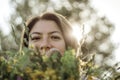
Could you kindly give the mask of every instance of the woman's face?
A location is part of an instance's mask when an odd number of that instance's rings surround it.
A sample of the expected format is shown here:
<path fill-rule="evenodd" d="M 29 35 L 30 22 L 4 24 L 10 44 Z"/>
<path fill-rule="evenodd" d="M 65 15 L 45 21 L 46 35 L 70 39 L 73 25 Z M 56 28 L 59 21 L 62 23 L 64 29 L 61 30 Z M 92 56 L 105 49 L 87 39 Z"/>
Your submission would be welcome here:
<path fill-rule="evenodd" d="M 41 54 L 45 53 L 49 55 L 49 52 L 53 50 L 58 50 L 62 56 L 63 54 L 66 49 L 65 41 L 63 37 L 62 33 L 58 26 L 54 21 L 50 20 L 41 20 L 39 21 L 35 24 L 30 32 L 29 37 L 30 35 L 29 40 L 29 46 L 32 45 L 36 48 L 39 49 L 39 50 Z"/>

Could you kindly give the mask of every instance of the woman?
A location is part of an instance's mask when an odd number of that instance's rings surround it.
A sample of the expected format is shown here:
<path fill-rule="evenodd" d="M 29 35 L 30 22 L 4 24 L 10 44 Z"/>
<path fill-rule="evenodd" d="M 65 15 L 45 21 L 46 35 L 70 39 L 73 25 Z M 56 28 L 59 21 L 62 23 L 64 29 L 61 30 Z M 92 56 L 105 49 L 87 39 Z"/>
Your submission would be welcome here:
<path fill-rule="evenodd" d="M 55 50 L 59 51 L 61 55 L 63 55 L 66 49 L 67 50 L 69 47 L 75 49 L 76 52 L 78 46 L 76 38 L 72 35 L 72 28 L 70 24 L 67 20 L 66 18 L 59 14 L 55 13 L 46 12 L 39 16 L 34 17 L 26 22 L 26 27 L 27 25 L 28 30 L 27 34 L 24 35 L 24 37 L 27 41 L 28 43 L 26 44 L 25 42 L 25 46 L 30 47 L 31 45 L 35 47 L 35 48 L 39 50 L 42 55 L 45 54 L 49 55 L 50 53 L 51 52 Z"/>
<path fill-rule="evenodd" d="M 25 41 L 29 43 L 25 43 L 26 48 L 27 47 L 30 47 L 31 45 L 35 47 L 35 49 L 40 50 L 38 51 L 42 54 L 40 55 L 46 55 L 50 56 L 54 51 L 58 51 L 62 56 L 66 50 L 70 48 L 74 49 L 76 52 L 77 54 L 78 46 L 79 46 L 77 40 L 72 34 L 73 31 L 71 26 L 67 19 L 61 15 L 56 13 L 53 13 L 48 12 L 44 13 L 42 15 L 38 16 L 32 18 L 26 22 L 26 26 L 28 31 L 24 36 L 24 38 L 28 41 Z M 88 78 L 83 76 L 80 78 L 84 78 L 81 80 L 85 80 Z M 93 78 L 91 79 L 96 80 L 98 79 L 94 79 Z M 76 67 L 75 69 L 77 69 Z"/>

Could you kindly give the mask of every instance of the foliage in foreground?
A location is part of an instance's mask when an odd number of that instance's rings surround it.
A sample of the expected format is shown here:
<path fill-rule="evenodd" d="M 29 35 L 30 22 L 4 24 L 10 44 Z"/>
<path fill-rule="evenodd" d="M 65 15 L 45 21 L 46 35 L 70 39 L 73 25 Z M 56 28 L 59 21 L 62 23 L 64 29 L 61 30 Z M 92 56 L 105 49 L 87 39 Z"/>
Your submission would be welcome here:
<path fill-rule="evenodd" d="M 104 71 L 102 68 L 98 67 L 94 64 L 93 59 L 94 57 L 90 60 L 86 62 L 84 62 L 78 57 L 76 58 L 74 50 L 70 49 L 65 52 L 63 56 L 61 56 L 59 52 L 54 52 L 50 57 L 43 55 L 45 56 L 40 56 L 40 54 L 31 50 L 25 48 L 20 52 L 15 51 L 11 51 L 1 52 L 0 55 L 0 80 L 100 80 L 117 80 L 117 77 L 119 80 L 119 76 L 115 74 L 110 76 L 106 77 L 108 75 L 105 75 L 101 77 L 101 73 L 105 72 Z M 110 75 L 110 72 L 109 73 Z M 111 77 L 112 76 L 114 77 Z"/>
<path fill-rule="evenodd" d="M 81 56 L 80 53 L 77 55 L 74 50 L 69 48 L 69 49 L 65 51 L 64 55 L 60 56 L 62 55 L 57 51 L 53 51 L 50 55 L 50 56 L 45 55 L 41 56 L 41 53 L 38 51 L 34 51 L 31 45 L 31 49 L 29 49 L 25 47 L 23 47 L 23 38 L 25 30 L 24 28 L 22 33 L 19 50 L 14 50 L 0 51 L 0 80 L 116 80 L 120 79 L 120 77 L 119 72 L 115 72 L 117 71 L 113 68 L 108 66 L 99 66 L 99 67 L 95 65 L 94 60 L 95 54 L 90 56 L 92 58 L 87 61 L 83 61 Z M 117 64 L 114 66 L 118 66 L 118 62 Z M 82 45 L 82 41 L 81 39 L 81 43 Z M 116 68 L 119 69 L 119 68 L 120 67 Z M 14 35 L 15 37 L 15 34 Z M 84 40 L 83 41 L 84 43 Z"/>
<path fill-rule="evenodd" d="M 64 55 L 61 55 L 58 51 L 54 51 L 50 53 L 50 56 L 44 55 L 41 56 L 41 54 L 39 51 L 35 51 L 33 46 L 31 44 L 31 49 L 29 49 L 25 47 L 23 47 L 23 38 L 25 30 L 24 28 L 22 33 L 19 50 L 14 50 L 0 51 L 0 80 L 116 80 L 120 79 L 120 77 L 119 72 L 116 72 L 115 68 L 114 68 L 107 66 L 99 66 L 95 65 L 94 60 L 95 54 L 90 56 L 91 58 L 87 61 L 83 61 L 81 56 L 80 53 L 76 54 L 74 50 L 70 48 L 69 49 L 65 51 Z M 81 40 L 81 44 L 85 41 L 83 40 L 85 39 Z M 118 62 L 115 66 L 115 67 L 119 65 L 119 63 Z M 120 67 L 116 68 L 119 70 Z M 14 35 L 15 37 L 15 34 Z"/>

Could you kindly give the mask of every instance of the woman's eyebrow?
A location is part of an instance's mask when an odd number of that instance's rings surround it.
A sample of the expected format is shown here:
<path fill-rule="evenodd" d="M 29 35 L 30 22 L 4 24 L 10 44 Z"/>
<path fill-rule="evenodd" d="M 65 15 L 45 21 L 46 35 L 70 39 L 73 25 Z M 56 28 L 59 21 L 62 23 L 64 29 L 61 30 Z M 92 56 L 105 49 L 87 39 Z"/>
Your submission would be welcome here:
<path fill-rule="evenodd" d="M 62 34 L 60 31 L 52 31 L 47 34 L 50 34 L 57 33 Z M 41 35 L 43 34 L 39 32 L 34 32 L 30 34 L 30 36 L 34 34 Z"/>
<path fill-rule="evenodd" d="M 59 31 L 53 31 L 48 33 L 49 34 L 57 33 L 61 34 L 61 32 Z"/>
<path fill-rule="evenodd" d="M 34 34 L 42 35 L 41 34 L 43 33 L 38 32 L 34 32 L 30 34 L 30 36 Z"/>

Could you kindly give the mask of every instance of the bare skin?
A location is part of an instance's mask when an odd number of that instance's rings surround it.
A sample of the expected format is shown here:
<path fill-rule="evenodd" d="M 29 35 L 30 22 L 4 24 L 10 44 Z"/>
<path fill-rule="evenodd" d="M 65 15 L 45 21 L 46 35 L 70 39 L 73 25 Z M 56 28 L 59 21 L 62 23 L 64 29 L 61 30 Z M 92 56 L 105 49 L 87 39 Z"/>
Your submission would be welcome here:
<path fill-rule="evenodd" d="M 54 21 L 48 20 L 41 20 L 39 21 L 35 24 L 30 32 L 29 42 L 29 46 L 32 45 L 34 45 L 38 50 L 39 48 L 40 53 L 44 53 L 44 52 L 48 55 L 50 54 L 48 53 L 54 50 L 58 50 L 59 51 L 61 55 L 63 55 L 66 49 L 65 41 L 63 37 L 62 33 L 58 26 Z"/>

